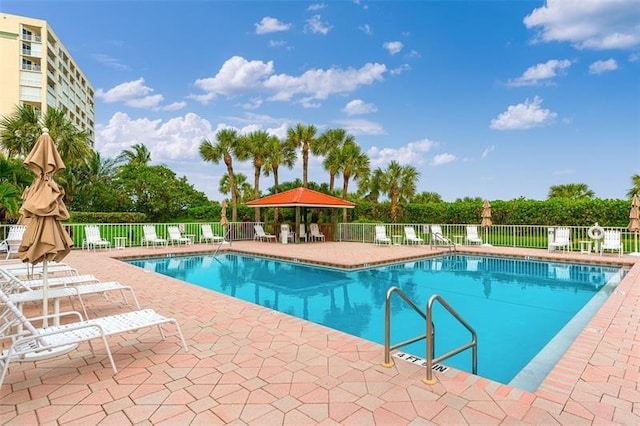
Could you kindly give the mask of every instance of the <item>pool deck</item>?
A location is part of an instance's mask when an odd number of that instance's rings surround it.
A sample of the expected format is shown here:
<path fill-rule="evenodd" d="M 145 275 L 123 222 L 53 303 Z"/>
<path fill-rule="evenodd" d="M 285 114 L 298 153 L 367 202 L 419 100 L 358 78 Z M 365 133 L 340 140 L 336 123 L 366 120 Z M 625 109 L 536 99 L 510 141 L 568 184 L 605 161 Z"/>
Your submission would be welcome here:
<path fill-rule="evenodd" d="M 108 338 L 119 371 L 114 376 L 103 348 L 97 341 L 95 358 L 86 343 L 65 355 L 38 362 L 12 363 L 0 393 L 0 425 L 65 424 L 146 424 L 169 425 L 205 424 L 290 425 L 527 424 L 640 424 L 640 257 L 553 252 L 547 250 L 460 246 L 457 251 L 464 252 L 629 265 L 631 270 L 536 391 L 531 393 L 451 368 L 443 373 L 436 373 L 437 385 L 424 385 L 425 369 L 399 359 L 392 368 L 381 367 L 384 347 L 340 332 L 151 272 L 119 261 L 117 257 L 135 257 L 212 251 L 214 246 L 197 244 L 189 246 L 90 251 L 75 250 L 64 260 L 83 274 L 93 274 L 102 281 L 116 280 L 133 287 L 143 308 L 150 308 L 179 321 L 190 349 L 185 353 L 174 335 L 162 341 L 156 328 Z M 322 243 L 287 244 L 241 241 L 221 249 L 348 267 L 424 257 L 439 252 L 426 246 L 378 246 L 370 244 L 326 242 Z M 90 316 L 102 316 L 134 309 L 116 298 L 84 297 Z M 27 306 L 25 313 L 40 314 L 40 306 Z"/>

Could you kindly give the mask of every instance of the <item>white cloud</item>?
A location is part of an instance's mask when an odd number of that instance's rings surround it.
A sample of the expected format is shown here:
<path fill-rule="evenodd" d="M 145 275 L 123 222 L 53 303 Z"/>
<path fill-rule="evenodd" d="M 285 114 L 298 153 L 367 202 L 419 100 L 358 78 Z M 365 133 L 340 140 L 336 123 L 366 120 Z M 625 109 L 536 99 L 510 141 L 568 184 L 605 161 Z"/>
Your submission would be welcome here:
<path fill-rule="evenodd" d="M 122 102 L 132 99 L 138 99 L 146 96 L 153 91 L 153 89 L 145 85 L 145 81 L 142 77 L 137 80 L 122 83 L 106 91 L 100 88 L 96 91 L 96 97 L 97 97 L 107 103 Z"/>
<path fill-rule="evenodd" d="M 636 52 L 632 53 L 631 53 L 628 58 L 629 62 L 636 62 L 640 61 L 640 53 Z"/>
<path fill-rule="evenodd" d="M 307 11 L 312 11 L 312 12 L 324 9 L 328 6 L 327 5 L 323 3 L 317 3 L 310 5 L 307 9 Z"/>
<path fill-rule="evenodd" d="M 380 149 L 374 146 L 366 152 L 370 159 L 372 168 L 376 167 L 380 167 L 384 168 L 392 160 L 398 161 L 400 164 L 418 166 L 425 164 L 425 154 L 438 146 L 438 143 L 428 139 L 424 139 L 419 141 L 410 143 L 399 148 L 384 148 Z"/>
<path fill-rule="evenodd" d="M 400 66 L 390 70 L 390 74 L 394 75 L 398 75 L 406 71 L 412 70 L 411 69 L 410 65 L 406 64 L 403 64 Z"/>
<path fill-rule="evenodd" d="M 356 99 L 351 101 L 346 104 L 342 111 L 351 116 L 356 115 L 365 114 L 378 111 L 375 105 L 370 103 L 367 103 L 360 99 Z"/>
<path fill-rule="evenodd" d="M 315 15 L 307 20 L 305 28 L 311 31 L 312 33 L 326 35 L 330 31 L 332 27 L 326 22 L 322 22 L 320 15 Z"/>
<path fill-rule="evenodd" d="M 556 41 L 572 43 L 577 49 L 627 49 L 640 45 L 640 8 L 637 0 L 547 0 L 544 5 L 533 10 L 524 20 L 525 26 L 530 29 L 537 28 L 538 32 L 535 42 L 551 42 Z"/>
<path fill-rule="evenodd" d="M 357 136 L 365 134 L 370 135 L 376 135 L 387 134 L 381 124 L 373 122 L 368 120 L 362 119 L 346 119 L 344 120 L 336 120 L 335 123 L 340 127 L 347 131 L 347 132 Z"/>
<path fill-rule="evenodd" d="M 130 107 L 134 108 L 170 111 L 175 111 L 184 108 L 187 102 L 176 102 L 163 106 L 161 104 L 164 100 L 164 96 L 160 94 L 152 95 L 153 89 L 145 85 L 145 80 L 141 78 L 137 80 L 122 83 L 106 91 L 101 88 L 96 91 L 96 97 L 107 103 L 115 103 L 120 102 Z"/>
<path fill-rule="evenodd" d="M 589 74 L 601 74 L 605 72 L 612 71 L 618 69 L 618 63 L 613 59 L 606 60 L 600 60 L 593 63 L 589 66 Z"/>
<path fill-rule="evenodd" d="M 369 35 L 373 35 L 373 31 L 372 27 L 368 24 L 364 24 L 358 27 L 364 34 Z"/>
<path fill-rule="evenodd" d="M 527 129 L 535 127 L 539 127 L 554 121 L 558 114 L 546 109 L 539 108 L 543 100 L 537 96 L 532 100 L 527 99 L 524 103 L 516 105 L 510 105 L 507 110 L 491 121 L 490 128 L 497 130 L 506 130 Z"/>
<path fill-rule="evenodd" d="M 389 42 L 384 42 L 383 45 L 384 49 L 385 49 L 392 55 L 394 55 L 400 52 L 403 48 L 404 47 L 402 42 L 398 41 L 393 41 Z"/>
<path fill-rule="evenodd" d="M 269 43 L 269 47 L 275 48 L 282 47 L 287 47 L 287 42 L 282 40 L 270 40 Z"/>
<path fill-rule="evenodd" d="M 481 155 L 481 159 L 484 159 L 488 157 L 490 153 L 494 151 L 495 149 L 495 145 L 490 145 L 484 149 Z"/>
<path fill-rule="evenodd" d="M 120 71 L 124 71 L 131 70 L 129 66 L 122 63 L 117 59 L 105 54 L 98 54 L 93 54 L 93 58 L 98 62 L 106 66 L 114 69 Z"/>
<path fill-rule="evenodd" d="M 455 155 L 448 153 L 445 153 L 441 154 L 435 155 L 431 163 L 431 165 L 435 166 L 439 166 L 445 164 L 457 161 L 458 159 Z"/>
<path fill-rule="evenodd" d="M 543 81 L 549 80 L 557 76 L 566 69 L 571 66 L 571 61 L 567 60 L 557 60 L 553 59 L 543 63 L 535 65 L 527 69 L 523 74 L 523 75 L 513 80 L 510 80 L 508 84 L 511 86 L 527 86 L 536 85 Z"/>
<path fill-rule="evenodd" d="M 261 35 L 276 32 L 288 31 L 291 28 L 291 24 L 286 24 L 282 22 L 275 18 L 266 16 L 262 18 L 260 22 L 255 24 L 256 30 L 256 34 Z"/>
<path fill-rule="evenodd" d="M 238 93 L 247 92 L 260 87 L 264 84 L 264 80 L 274 72 L 273 61 L 266 62 L 258 61 L 250 61 L 238 56 L 234 56 L 225 62 L 218 72 L 215 77 L 200 79 L 196 80 L 194 84 L 197 87 L 207 92 L 205 95 L 198 95 L 192 96 L 197 100 L 205 104 L 212 100 L 218 95 L 231 96 Z"/>
<path fill-rule="evenodd" d="M 383 79 L 383 74 L 388 70 L 384 64 L 368 63 L 358 69 L 351 68 L 311 69 L 298 76 L 283 74 L 275 74 L 273 62 L 249 61 L 241 57 L 235 56 L 225 62 L 215 77 L 200 79 L 193 84 L 207 93 L 200 95 L 192 95 L 191 97 L 206 104 L 220 95 L 230 97 L 248 93 L 254 99 L 260 92 L 268 96 L 267 101 L 290 101 L 295 97 L 299 97 L 298 101 L 306 107 L 315 107 L 319 104 L 313 101 L 326 99 L 330 94 L 349 93 L 364 85 L 370 85 Z"/>
<path fill-rule="evenodd" d="M 178 160 L 187 161 L 199 158 L 198 147 L 203 138 L 214 138 L 216 133 L 212 131 L 210 122 L 193 113 L 188 113 L 182 117 L 176 117 L 163 123 L 162 120 L 150 120 L 146 118 L 132 119 L 125 113 L 119 112 L 114 114 L 106 125 L 96 125 L 96 147 L 99 152 L 106 157 L 114 157 L 135 144 L 144 144 L 151 153 L 152 162 L 155 164 Z"/>

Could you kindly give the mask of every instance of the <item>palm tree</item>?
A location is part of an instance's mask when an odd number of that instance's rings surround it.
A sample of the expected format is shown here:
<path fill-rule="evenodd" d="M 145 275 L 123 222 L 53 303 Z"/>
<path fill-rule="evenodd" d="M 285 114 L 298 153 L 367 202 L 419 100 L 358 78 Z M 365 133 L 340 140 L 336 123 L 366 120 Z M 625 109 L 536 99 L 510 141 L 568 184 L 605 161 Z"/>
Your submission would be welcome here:
<path fill-rule="evenodd" d="M 254 199 L 260 198 L 260 193 L 259 182 L 264 162 L 264 158 L 268 155 L 268 147 L 272 136 L 264 130 L 258 130 L 249 133 L 241 137 L 236 151 L 236 155 L 238 159 L 243 161 L 251 159 L 254 167 Z M 255 221 L 260 222 L 260 209 L 255 207 Z"/>
<path fill-rule="evenodd" d="M 229 177 L 229 183 L 231 188 L 236 188 L 234 171 L 233 170 L 233 157 L 238 144 L 239 138 L 236 130 L 232 129 L 221 129 L 216 134 L 217 144 L 213 144 L 207 139 L 203 139 L 200 144 L 199 149 L 200 155 L 203 160 L 209 162 L 216 164 L 223 160 L 227 168 L 227 173 Z M 237 222 L 237 191 L 231 191 L 232 203 L 231 201 L 232 211 L 232 222 Z"/>
<path fill-rule="evenodd" d="M 385 171 L 380 174 L 380 188 L 381 192 L 388 195 L 391 203 L 391 219 L 393 223 L 397 223 L 400 202 L 410 199 L 415 193 L 417 180 L 419 179 L 419 173 L 414 166 L 403 166 L 395 160 L 390 162 Z"/>
<path fill-rule="evenodd" d="M 287 141 L 296 147 L 300 147 L 302 151 L 303 163 L 303 187 L 308 188 L 308 164 L 309 150 L 314 143 L 317 130 L 314 125 L 310 125 L 306 126 L 300 123 L 298 123 L 295 128 L 289 128 L 287 131 Z"/>
<path fill-rule="evenodd" d="M 344 130 L 340 128 L 329 129 L 322 134 L 312 146 L 312 152 L 316 155 L 324 155 L 326 159 L 322 162 L 324 167 L 329 173 L 329 184 L 330 192 L 334 192 L 334 183 L 335 177 L 342 169 L 342 164 L 340 156 L 340 151 L 343 146 L 348 143 L 355 143 L 355 138 Z"/>
<path fill-rule="evenodd" d="M 248 183 L 246 175 L 239 173 L 235 173 L 234 177 L 235 179 L 235 186 L 236 198 L 240 203 L 244 203 L 251 200 L 253 195 L 253 190 L 252 186 Z M 228 174 L 224 174 L 221 179 L 219 185 L 219 191 L 223 194 L 231 194 L 231 188 L 229 176 Z"/>
<path fill-rule="evenodd" d="M 18 187 L 6 181 L 0 181 L 0 222 L 4 223 L 9 218 L 17 218 L 20 206 L 22 202 L 21 194 L 22 192 Z"/>
<path fill-rule="evenodd" d="M 117 157 L 116 161 L 122 163 L 130 164 L 131 165 L 148 166 L 151 161 L 151 154 L 147 147 L 143 144 L 134 144 L 129 150 L 125 150 Z"/>
<path fill-rule="evenodd" d="M 416 195 L 411 202 L 415 203 L 422 204 L 434 203 L 438 203 L 442 202 L 442 198 L 438 193 L 434 192 L 420 192 L 422 193 Z"/>
<path fill-rule="evenodd" d="M 54 108 L 48 108 L 43 120 L 43 126 L 49 129 L 49 133 L 55 142 L 58 150 L 67 168 L 73 168 L 87 161 L 93 153 L 93 149 L 90 144 L 87 132 L 78 130 L 69 119 L 62 110 L 58 110 Z"/>
<path fill-rule="evenodd" d="M 0 126 L 2 130 L 0 134 L 0 142 L 4 150 L 9 158 L 19 157 L 24 159 L 29 153 L 41 131 L 39 123 L 40 115 L 36 109 L 29 105 L 24 105 L 17 107 L 11 115 L 2 118 L 0 122 Z"/>
<path fill-rule="evenodd" d="M 636 194 L 640 195 L 640 174 L 635 174 L 631 177 L 632 183 L 632 188 L 628 191 L 626 195 L 630 198 L 631 198 Z"/>
<path fill-rule="evenodd" d="M 349 181 L 352 177 L 357 180 L 364 177 L 368 176 L 370 171 L 370 159 L 366 154 L 362 152 L 360 146 L 354 142 L 347 142 L 341 147 L 339 156 L 342 160 L 342 165 L 343 185 L 342 198 L 347 199 Z M 347 210 L 343 208 L 343 222 L 347 222 Z"/>
<path fill-rule="evenodd" d="M 275 194 L 279 192 L 279 168 L 281 164 L 289 169 L 292 169 L 295 163 L 297 157 L 294 146 L 286 141 L 278 139 L 276 136 L 270 136 L 266 149 L 267 153 L 264 159 L 264 175 L 268 177 L 271 173 L 273 174 L 274 184 L 273 189 Z M 278 208 L 274 208 L 274 214 L 275 220 L 278 221 Z"/>
<path fill-rule="evenodd" d="M 358 195 L 363 198 L 373 202 L 377 203 L 381 192 L 380 188 L 383 172 L 379 167 L 369 175 L 362 178 L 358 181 Z"/>
<path fill-rule="evenodd" d="M 596 194 L 591 190 L 590 190 L 586 184 L 580 183 L 575 183 L 573 184 L 567 184 L 557 185 L 551 186 L 548 195 L 548 199 L 557 198 L 568 198 L 572 199 L 593 198 Z"/>

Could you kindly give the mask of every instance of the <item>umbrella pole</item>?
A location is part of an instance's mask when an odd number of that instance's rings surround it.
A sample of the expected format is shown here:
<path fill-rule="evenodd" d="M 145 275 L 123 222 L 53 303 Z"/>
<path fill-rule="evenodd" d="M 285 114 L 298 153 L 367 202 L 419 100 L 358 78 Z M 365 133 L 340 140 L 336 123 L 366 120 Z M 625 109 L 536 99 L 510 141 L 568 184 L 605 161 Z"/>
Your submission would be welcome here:
<path fill-rule="evenodd" d="M 48 311 L 48 262 L 45 257 L 43 261 L 43 318 L 43 327 L 48 327 L 48 317 L 47 319 Z"/>

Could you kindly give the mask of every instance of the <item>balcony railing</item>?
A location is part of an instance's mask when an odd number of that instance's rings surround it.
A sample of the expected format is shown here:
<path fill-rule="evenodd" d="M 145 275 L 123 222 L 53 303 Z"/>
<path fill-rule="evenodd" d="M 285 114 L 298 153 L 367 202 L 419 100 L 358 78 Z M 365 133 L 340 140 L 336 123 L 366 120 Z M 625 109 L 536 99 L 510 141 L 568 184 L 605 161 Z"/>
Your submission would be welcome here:
<path fill-rule="evenodd" d="M 495 225 L 485 229 L 476 224 L 483 244 L 506 247 L 547 249 L 555 228 L 541 225 Z M 351 242 L 374 243 L 376 223 L 339 223 L 334 231 L 330 224 L 320 224 L 321 231 L 329 240 Z M 99 225 L 102 238 L 114 242 L 116 238 L 126 238 L 126 246 L 142 246 L 142 240 L 144 223 L 104 223 Z M 215 234 L 222 236 L 227 230 L 229 241 L 253 240 L 255 235 L 254 226 L 257 222 L 230 222 L 225 229 L 219 222 L 209 222 Z M 383 224 L 387 236 L 397 243 L 407 243 L 404 238 L 404 226 L 412 226 L 417 236 L 424 239 L 426 245 L 430 243 L 430 224 Z M 167 227 L 178 225 L 182 234 L 191 236 L 194 242 L 199 242 L 202 235 L 201 223 L 155 223 L 157 237 L 164 238 L 168 236 Z M 569 226 L 571 238 L 570 250 L 578 252 L 582 251 L 587 247 L 592 247 L 593 240 L 588 235 L 589 226 Z M 454 242 L 460 244 L 466 244 L 466 224 L 441 224 L 442 233 Z M 620 231 L 624 253 L 637 252 L 636 235 L 622 227 L 604 227 L 608 230 Z M 63 225 L 73 240 L 75 248 L 82 248 L 84 239 L 85 223 Z M 279 224 L 261 222 L 266 232 L 279 236 Z M 6 238 L 10 225 L 0 225 L 0 241 Z"/>

